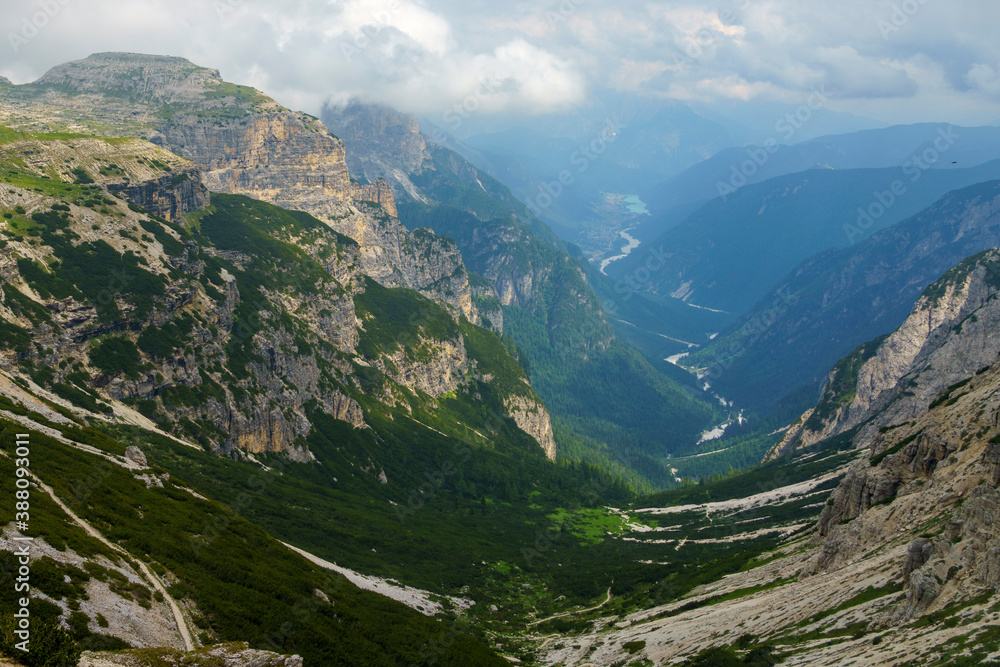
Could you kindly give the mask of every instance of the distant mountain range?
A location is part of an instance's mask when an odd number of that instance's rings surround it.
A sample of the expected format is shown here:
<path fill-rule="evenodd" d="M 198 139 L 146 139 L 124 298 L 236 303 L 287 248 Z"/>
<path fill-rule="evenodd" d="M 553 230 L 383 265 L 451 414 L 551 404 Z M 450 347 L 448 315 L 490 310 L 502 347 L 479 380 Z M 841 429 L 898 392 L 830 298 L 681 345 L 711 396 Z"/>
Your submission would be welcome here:
<path fill-rule="evenodd" d="M 725 198 L 716 198 L 698 209 L 683 222 L 639 246 L 629 257 L 611 264 L 607 270 L 610 276 L 627 283 L 644 277 L 643 287 L 664 296 L 672 296 L 700 306 L 741 314 L 753 307 L 778 281 L 804 259 L 826 250 L 846 247 L 923 210 L 950 191 L 976 183 L 1000 178 L 1000 160 L 969 168 L 915 170 L 911 172 L 899 167 L 876 169 L 816 169 L 782 176 L 742 188 Z M 653 249 L 667 258 L 652 272 L 644 265 Z"/>
<path fill-rule="evenodd" d="M 995 160 L 1000 153 L 1000 127 L 965 127 L 927 123 L 889 127 L 821 137 L 789 145 L 781 133 L 775 132 L 766 142 L 730 147 L 672 177 L 649 191 L 645 199 L 653 212 L 652 219 L 644 223 L 636 233 L 645 239 L 680 221 L 670 217 L 660 220 L 659 216 L 677 208 L 707 201 L 731 193 L 747 184 L 759 183 L 780 176 L 813 169 L 873 169 L 914 166 L 922 170 L 923 166 L 933 169 L 965 169 Z"/>
<path fill-rule="evenodd" d="M 894 329 L 906 317 L 914 300 L 925 288 L 963 258 L 1000 245 L 1000 182 L 992 181 L 951 192 L 928 209 L 849 248 L 827 251 L 803 262 L 781 280 L 746 316 L 711 344 L 682 362 L 707 372 L 716 390 L 739 403 L 766 412 L 792 391 L 809 384 L 814 396 L 832 363 L 862 343 Z"/>

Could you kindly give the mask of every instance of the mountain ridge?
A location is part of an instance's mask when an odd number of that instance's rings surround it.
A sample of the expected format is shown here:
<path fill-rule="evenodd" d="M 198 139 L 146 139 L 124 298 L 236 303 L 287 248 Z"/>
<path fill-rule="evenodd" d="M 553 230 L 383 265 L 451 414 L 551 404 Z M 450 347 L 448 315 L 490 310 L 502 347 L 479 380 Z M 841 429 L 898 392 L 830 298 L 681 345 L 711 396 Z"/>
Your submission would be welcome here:
<path fill-rule="evenodd" d="M 569 456 L 612 467 L 629 476 L 642 469 L 638 482 L 654 486 L 676 483 L 663 460 L 664 455 L 688 447 L 707 424 L 704 399 L 675 378 L 655 368 L 616 336 L 605 308 L 617 309 L 612 301 L 599 298 L 578 253 L 564 244 L 503 185 L 420 132 L 419 120 L 386 107 L 354 103 L 324 110 L 324 120 L 342 136 L 355 165 L 370 178 L 387 177 L 399 198 L 400 219 L 410 228 L 427 227 L 458 242 L 466 265 L 489 282 L 495 291 L 505 337 L 512 341 L 517 358 L 530 366 L 533 382 L 553 413 L 555 430 Z M 622 390 L 631 385 L 652 396 L 651 418 L 635 413 Z M 592 438 L 595 432 L 607 433 L 616 443 L 612 448 Z M 610 403 L 597 397 L 602 393 L 617 397 Z M 635 462 L 615 450 L 628 448 Z M 697 414 L 690 418 L 680 413 L 685 409 Z M 674 429 L 676 437 L 664 435 Z M 485 306 L 489 298 L 477 301 Z"/>
<path fill-rule="evenodd" d="M 766 410 L 800 387 L 812 384 L 817 392 L 826 372 L 839 358 L 869 340 L 893 330 L 904 321 L 921 291 L 966 257 L 1000 244 L 997 210 L 999 190 L 997 182 L 987 182 L 949 193 L 928 209 L 849 248 L 829 251 L 807 259 L 781 280 L 754 310 L 710 345 L 681 361 L 709 373 L 718 390 L 741 402 Z M 760 386 L 770 387 L 771 397 L 761 397 Z"/>
<path fill-rule="evenodd" d="M 608 274 L 620 281 L 642 270 L 650 247 L 668 256 L 663 266 L 643 285 L 644 289 L 702 306 L 738 314 L 746 313 L 768 294 L 769 289 L 800 263 L 819 252 L 847 247 L 921 212 L 951 191 L 1000 177 L 1000 161 L 996 160 L 973 168 L 950 170 L 927 169 L 910 178 L 899 168 L 851 170 L 818 169 L 782 176 L 755 185 L 747 185 L 728 197 L 711 200 L 677 226 L 639 246 L 631 255 L 608 266 Z"/>

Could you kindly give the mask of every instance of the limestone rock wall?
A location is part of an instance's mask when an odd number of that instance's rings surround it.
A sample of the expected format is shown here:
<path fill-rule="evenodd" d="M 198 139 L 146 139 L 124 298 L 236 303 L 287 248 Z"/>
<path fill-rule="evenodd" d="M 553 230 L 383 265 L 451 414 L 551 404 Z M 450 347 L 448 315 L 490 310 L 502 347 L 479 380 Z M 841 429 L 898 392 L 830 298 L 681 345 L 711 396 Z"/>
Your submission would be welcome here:
<path fill-rule="evenodd" d="M 911 536 L 905 558 L 897 563 L 908 594 L 905 601 L 896 606 L 883 623 L 899 625 L 927 612 L 938 610 L 957 599 L 973 597 L 985 590 L 994 590 L 1000 582 L 1000 504 L 997 449 L 1000 442 L 1000 361 L 976 374 L 944 402 L 940 402 L 905 425 L 873 437 L 867 457 L 855 463 L 827 503 L 819 523 L 820 553 L 805 574 L 844 568 L 903 535 Z"/>
<path fill-rule="evenodd" d="M 138 183 L 109 184 L 109 190 L 117 193 L 153 214 L 174 222 L 179 222 L 185 214 L 206 208 L 210 202 L 209 193 L 200 180 L 200 173 L 195 171 L 164 175 L 154 180 L 149 180 Z"/>
<path fill-rule="evenodd" d="M 397 210 L 391 188 L 382 180 L 367 185 L 351 181 L 343 142 L 331 134 L 321 122 L 305 114 L 283 111 L 255 114 L 225 122 L 191 116 L 176 116 L 149 139 L 182 155 L 204 168 L 203 181 L 210 191 L 244 195 L 314 215 L 360 244 L 360 269 L 386 286 L 414 288 L 457 313 L 479 322 L 467 280 L 460 279 L 465 270 L 460 254 L 452 241 L 440 239 L 430 245 L 424 237 L 411 234 L 396 218 Z"/>
<path fill-rule="evenodd" d="M 539 401 L 521 396 L 516 396 L 508 399 L 505 403 L 509 414 L 520 429 L 535 439 L 550 460 L 555 460 L 557 451 L 550 415 L 544 406 Z"/>
<path fill-rule="evenodd" d="M 882 343 L 872 357 L 860 367 L 853 395 L 848 403 L 829 410 L 831 415 L 818 429 L 803 428 L 812 413 L 804 415 L 767 457 L 772 459 L 797 447 L 806 447 L 825 438 L 857 428 L 862 429 L 856 441 L 860 447 L 869 446 L 880 428 L 900 424 L 917 417 L 951 385 L 967 378 L 995 361 L 1000 353 L 1000 338 L 994 334 L 1000 329 L 1000 251 L 992 250 L 970 259 L 956 267 L 919 300 L 905 322 Z M 830 389 L 836 376 L 832 373 L 819 405 L 829 407 L 837 402 Z"/>

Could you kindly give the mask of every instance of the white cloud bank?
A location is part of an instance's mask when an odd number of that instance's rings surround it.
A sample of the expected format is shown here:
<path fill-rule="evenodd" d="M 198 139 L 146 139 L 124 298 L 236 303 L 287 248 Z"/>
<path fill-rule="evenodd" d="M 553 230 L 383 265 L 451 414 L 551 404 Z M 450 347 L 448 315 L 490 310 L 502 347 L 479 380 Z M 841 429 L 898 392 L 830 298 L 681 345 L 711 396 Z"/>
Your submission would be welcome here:
<path fill-rule="evenodd" d="M 201 65 L 218 68 L 228 80 L 255 85 L 283 103 L 315 113 L 326 100 L 339 101 L 357 97 L 423 113 L 446 111 L 488 87 L 489 93 L 477 101 L 483 112 L 529 114 L 559 111 L 586 103 L 589 91 L 607 89 L 706 102 L 747 99 L 798 102 L 815 85 L 830 91 L 833 108 L 903 122 L 921 120 L 982 121 L 1000 118 L 1000 43 L 994 36 L 1000 21 L 1000 4 L 968 0 L 844 0 L 806 3 L 799 0 L 629 0 L 612 5 L 594 0 L 559 0 L 505 4 L 474 0 L 148 0 L 123 3 L 104 0 L 7 0 L 0 21 L 0 73 L 19 83 L 35 79 L 52 66 L 100 51 L 129 51 L 184 56 Z"/>

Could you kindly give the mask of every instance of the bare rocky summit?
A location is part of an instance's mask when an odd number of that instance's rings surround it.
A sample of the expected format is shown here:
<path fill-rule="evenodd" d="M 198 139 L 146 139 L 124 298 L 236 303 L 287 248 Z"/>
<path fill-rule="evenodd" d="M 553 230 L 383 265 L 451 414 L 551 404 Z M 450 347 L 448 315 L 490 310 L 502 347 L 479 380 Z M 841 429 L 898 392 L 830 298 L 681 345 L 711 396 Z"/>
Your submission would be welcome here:
<path fill-rule="evenodd" d="M 224 84 L 219 71 L 197 66 L 185 59 L 177 57 L 131 53 L 106 52 L 94 54 L 83 60 L 70 62 L 54 67 L 36 82 L 41 86 L 64 87 L 85 93 L 108 94 L 121 94 L 152 101 L 163 101 L 169 103 L 191 103 L 203 100 L 207 92 Z"/>

